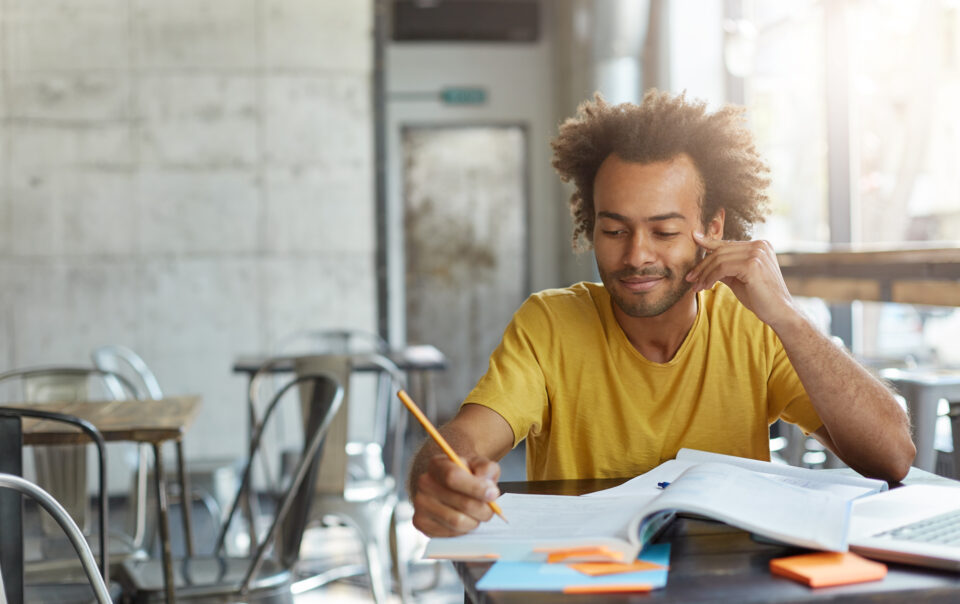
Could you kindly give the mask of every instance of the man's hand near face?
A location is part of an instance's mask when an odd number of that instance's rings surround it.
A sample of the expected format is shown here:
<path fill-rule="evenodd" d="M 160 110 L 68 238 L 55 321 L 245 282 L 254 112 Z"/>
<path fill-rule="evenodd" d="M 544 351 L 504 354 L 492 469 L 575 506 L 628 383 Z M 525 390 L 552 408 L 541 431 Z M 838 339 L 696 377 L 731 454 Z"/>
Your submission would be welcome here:
<path fill-rule="evenodd" d="M 776 330 L 778 324 L 793 319 L 799 314 L 783 279 L 773 247 L 766 241 L 726 241 L 710 239 L 695 231 L 693 237 L 695 242 L 707 252 L 705 258 L 687 274 L 686 280 L 693 284 L 694 291 L 708 289 L 719 280 L 729 287 L 744 306 L 756 314 L 758 318 Z"/>

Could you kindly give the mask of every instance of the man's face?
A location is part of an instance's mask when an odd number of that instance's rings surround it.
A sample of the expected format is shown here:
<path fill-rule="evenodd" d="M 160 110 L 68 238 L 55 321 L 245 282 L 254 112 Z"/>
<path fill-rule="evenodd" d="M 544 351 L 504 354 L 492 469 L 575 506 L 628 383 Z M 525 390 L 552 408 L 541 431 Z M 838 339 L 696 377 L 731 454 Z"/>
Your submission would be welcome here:
<path fill-rule="evenodd" d="M 683 277 L 704 257 L 692 237 L 693 231 L 702 230 L 700 206 L 701 186 L 698 170 L 685 154 L 668 161 L 645 164 L 624 161 L 613 153 L 601 165 L 594 182 L 594 203 L 596 215 L 594 234 L 594 248 L 600 276 L 617 307 L 630 317 L 648 317 L 660 315 L 672 307 L 688 293 L 691 286 Z M 717 219 L 708 224 L 708 236 L 716 235 Z M 722 233 L 722 216 L 719 220 L 719 232 Z"/>

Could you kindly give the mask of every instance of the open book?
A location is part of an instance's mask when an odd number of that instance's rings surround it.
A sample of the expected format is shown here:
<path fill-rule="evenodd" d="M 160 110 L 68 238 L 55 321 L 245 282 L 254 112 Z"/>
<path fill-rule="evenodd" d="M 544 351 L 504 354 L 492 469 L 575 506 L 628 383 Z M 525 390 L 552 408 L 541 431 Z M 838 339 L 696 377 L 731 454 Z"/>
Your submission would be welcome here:
<path fill-rule="evenodd" d="M 505 494 L 497 500 L 510 524 L 495 517 L 469 534 L 452 538 L 434 538 L 429 541 L 424 556 L 433 558 L 544 561 L 550 553 L 580 551 L 579 560 L 633 560 L 677 512 L 706 516 L 780 542 L 821 550 L 846 551 L 851 500 L 859 496 L 886 489 L 886 482 L 708 453 L 682 450 L 678 457 L 614 489 L 583 496 Z M 669 487 L 657 488 L 656 483 L 669 481 Z"/>

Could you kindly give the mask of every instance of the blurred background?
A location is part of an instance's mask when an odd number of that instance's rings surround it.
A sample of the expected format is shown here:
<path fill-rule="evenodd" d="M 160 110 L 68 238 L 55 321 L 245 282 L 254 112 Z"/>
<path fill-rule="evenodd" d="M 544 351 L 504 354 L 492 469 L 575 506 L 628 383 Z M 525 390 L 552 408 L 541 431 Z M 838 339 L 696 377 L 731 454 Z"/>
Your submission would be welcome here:
<path fill-rule="evenodd" d="M 960 7 L 955 0 L 892 1 L 660 0 L 390 0 L 338 2 L 318 0 L 4 0 L 0 10 L 0 367 L 84 360 L 97 344 L 124 342 L 143 356 L 169 392 L 202 392 L 205 402 L 186 449 L 189 457 L 243 451 L 243 376 L 230 373 L 236 355 L 267 350 L 282 335 L 301 328 L 348 327 L 378 332 L 394 344 L 434 343 L 450 358 L 450 368 L 435 378 L 438 404 L 447 417 L 477 379 L 513 311 L 530 291 L 596 278 L 591 256 L 572 254 L 566 190 L 551 171 L 549 142 L 559 123 L 598 89 L 612 102 L 637 102 L 651 86 L 720 104 L 742 103 L 772 172 L 772 215 L 755 235 L 771 239 L 779 252 L 815 248 L 829 243 L 888 244 L 956 240 L 960 225 Z M 855 304 L 836 328 L 858 353 L 960 363 L 960 317 L 952 309 Z M 217 438 L 195 437 L 216 429 Z"/>
<path fill-rule="evenodd" d="M 3 0 L 0 4 L 0 368 L 88 361 L 90 349 L 119 342 L 139 351 L 170 394 L 200 393 L 204 404 L 185 441 L 187 461 L 245 454 L 247 377 L 230 369 L 241 354 L 270 352 L 284 335 L 303 329 L 356 329 L 377 333 L 392 345 L 433 344 L 446 355 L 449 367 L 432 378 L 439 420 L 450 417 L 481 374 L 512 313 L 530 292 L 597 278 L 592 256 L 571 252 L 568 190 L 553 174 L 549 142 L 561 121 L 598 90 L 611 102 L 637 102 L 653 87 L 703 99 L 712 107 L 741 103 L 772 173 L 772 214 L 754 235 L 771 240 L 779 252 L 822 250 L 842 244 L 858 248 L 956 247 L 960 223 L 960 8 L 958 0 L 280 0 Z M 812 315 L 861 357 L 893 360 L 902 365 L 960 366 L 960 314 L 952 307 L 806 301 Z"/>

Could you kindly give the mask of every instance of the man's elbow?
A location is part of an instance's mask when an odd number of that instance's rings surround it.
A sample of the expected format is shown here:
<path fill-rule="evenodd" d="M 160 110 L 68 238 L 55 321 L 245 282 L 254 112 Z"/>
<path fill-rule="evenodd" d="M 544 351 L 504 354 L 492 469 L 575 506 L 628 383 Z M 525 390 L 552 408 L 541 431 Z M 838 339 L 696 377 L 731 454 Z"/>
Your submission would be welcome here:
<path fill-rule="evenodd" d="M 883 456 L 883 460 L 873 471 L 876 477 L 892 483 L 901 482 L 907 475 L 914 461 L 916 454 L 916 447 L 909 435 L 909 430 L 906 435 L 890 442 L 887 455 Z"/>
<path fill-rule="evenodd" d="M 907 475 L 914 461 L 917 451 L 915 445 L 908 435 L 901 444 L 899 453 L 893 463 L 891 469 L 891 475 L 887 480 L 891 482 L 901 482 Z"/>

